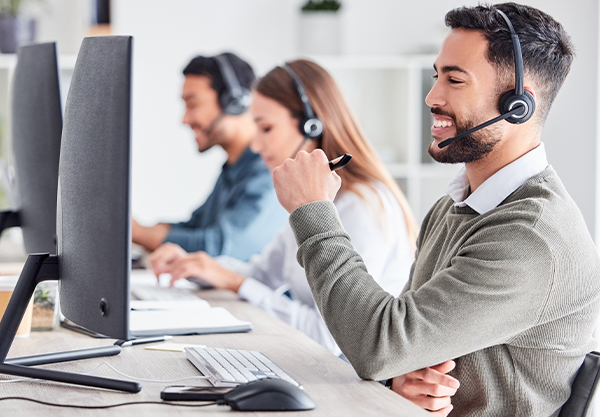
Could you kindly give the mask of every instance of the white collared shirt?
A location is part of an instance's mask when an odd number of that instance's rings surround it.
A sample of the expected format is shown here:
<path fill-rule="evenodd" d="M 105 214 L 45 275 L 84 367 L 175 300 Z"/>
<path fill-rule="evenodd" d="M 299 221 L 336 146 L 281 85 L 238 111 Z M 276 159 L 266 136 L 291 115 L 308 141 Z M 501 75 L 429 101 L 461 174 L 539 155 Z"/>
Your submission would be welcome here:
<path fill-rule="evenodd" d="M 251 303 L 260 307 L 304 333 L 338 356 L 342 353 L 327 328 L 314 301 L 304 270 L 297 261 L 298 245 L 289 223 L 259 255 L 253 256 L 249 262 L 243 262 L 224 256 L 216 258 L 221 265 L 246 277 L 237 294 Z M 365 199 L 352 192 L 347 192 L 339 195 L 334 202 L 336 206 L 341 222 L 352 241 L 353 248 L 360 254 L 372 277 L 386 291 L 396 297 L 400 295 L 408 279 L 414 258 L 410 246 L 403 212 L 399 204 L 390 190 L 382 185 L 376 185 L 376 192 L 365 186 L 361 186 Z M 382 199 L 384 217 L 379 218 L 381 206 L 377 194 Z M 290 290 L 293 300 L 283 294 L 286 289 Z"/>
<path fill-rule="evenodd" d="M 461 207 L 468 206 L 480 214 L 483 214 L 495 208 L 511 194 L 531 177 L 540 173 L 548 166 L 544 145 L 542 142 L 540 145 L 526 154 L 504 167 L 489 178 L 478 187 L 474 192 L 469 195 L 470 186 L 466 171 L 466 167 L 463 167 L 449 183 L 446 188 L 446 192 L 455 202 L 455 206 Z"/>

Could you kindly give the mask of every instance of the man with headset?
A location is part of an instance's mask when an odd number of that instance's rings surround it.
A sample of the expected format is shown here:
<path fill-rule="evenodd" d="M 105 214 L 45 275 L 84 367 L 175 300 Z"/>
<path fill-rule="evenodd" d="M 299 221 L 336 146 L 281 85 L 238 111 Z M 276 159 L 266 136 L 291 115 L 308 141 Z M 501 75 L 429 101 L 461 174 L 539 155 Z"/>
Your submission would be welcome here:
<path fill-rule="evenodd" d="M 410 280 L 399 299 L 387 294 L 371 278 L 339 222 L 332 201 L 340 185 L 340 178 L 330 171 L 327 160 L 321 152 L 301 153 L 272 172 L 279 200 L 290 214 L 290 221 L 299 246 L 298 259 L 304 267 L 315 301 L 338 345 L 362 378 L 389 380 L 392 389 L 438 415 L 456 414 L 462 416 L 556 416 L 570 394 L 571 384 L 586 353 L 594 348 L 592 336 L 600 306 L 600 259 L 580 212 L 547 160 L 541 138 L 542 126 L 552 103 L 569 70 L 573 57 L 571 41 L 561 25 L 548 15 L 531 7 L 509 3 L 450 10 L 445 21 L 451 29 L 435 62 L 436 80 L 426 100 L 433 114 L 431 156 L 442 163 L 466 163 L 449 185 L 446 193 L 432 208 L 422 224 Z"/>
<path fill-rule="evenodd" d="M 226 53 L 211 57 L 197 56 L 182 70 L 185 77 L 182 95 L 186 107 L 183 123 L 189 125 L 194 132 L 199 152 L 203 152 L 218 144 L 227 152 L 227 160 L 212 192 L 203 205 L 192 213 L 189 221 L 173 224 L 160 223 L 149 227 L 140 226 L 134 219 L 132 223 L 132 241 L 152 251 L 165 242 L 176 244 L 189 252 L 202 250 L 212 256 L 227 255 L 245 261 L 252 255 L 259 252 L 271 239 L 277 230 L 283 226 L 287 215 L 277 202 L 270 173 L 259 156 L 249 149 L 249 144 L 256 132 L 256 126 L 248 110 L 252 99 L 250 89 L 256 77 L 250 65 L 232 53 Z"/>

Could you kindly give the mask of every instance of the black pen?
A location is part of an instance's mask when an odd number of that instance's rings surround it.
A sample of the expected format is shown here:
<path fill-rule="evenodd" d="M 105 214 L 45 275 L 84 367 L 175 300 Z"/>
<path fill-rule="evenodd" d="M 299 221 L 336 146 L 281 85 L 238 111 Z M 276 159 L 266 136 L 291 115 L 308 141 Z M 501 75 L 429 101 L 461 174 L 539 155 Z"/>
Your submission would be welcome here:
<path fill-rule="evenodd" d="M 172 336 L 162 336 L 158 337 L 152 337 L 137 339 L 127 340 L 119 340 L 114 343 L 114 345 L 118 345 L 122 347 L 126 347 L 141 344 L 151 343 L 164 341 L 169 340 L 173 338 Z"/>
<path fill-rule="evenodd" d="M 345 154 L 334 159 L 330 161 L 329 162 L 329 166 L 331 171 L 335 171 L 340 169 L 347 165 L 350 161 L 352 157 L 352 155 L 348 153 L 345 153 Z"/>

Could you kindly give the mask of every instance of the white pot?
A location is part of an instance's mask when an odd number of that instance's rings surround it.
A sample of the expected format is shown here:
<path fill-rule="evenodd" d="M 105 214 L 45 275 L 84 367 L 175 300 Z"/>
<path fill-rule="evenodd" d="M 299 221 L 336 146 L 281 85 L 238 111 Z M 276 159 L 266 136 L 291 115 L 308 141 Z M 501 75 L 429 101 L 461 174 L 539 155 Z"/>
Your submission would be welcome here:
<path fill-rule="evenodd" d="M 322 55 L 339 54 L 341 51 L 341 44 L 340 40 L 341 34 L 341 21 L 339 12 L 321 11 L 315 11 L 311 12 L 302 12 L 299 21 L 299 33 L 298 37 L 299 43 L 299 51 L 302 54 L 315 55 Z"/>

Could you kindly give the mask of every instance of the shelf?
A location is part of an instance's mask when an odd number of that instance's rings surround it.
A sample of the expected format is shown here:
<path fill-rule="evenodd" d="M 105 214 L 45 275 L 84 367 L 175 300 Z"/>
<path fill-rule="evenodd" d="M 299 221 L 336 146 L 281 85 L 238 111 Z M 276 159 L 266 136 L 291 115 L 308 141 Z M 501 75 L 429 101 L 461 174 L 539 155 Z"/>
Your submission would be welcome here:
<path fill-rule="evenodd" d="M 313 55 L 308 58 L 319 63 L 329 70 L 340 68 L 367 69 L 400 69 L 413 68 L 432 69 L 437 55 L 392 55 L 380 56 L 376 55 L 372 56 L 367 55 L 359 56 L 346 56 L 342 55 L 338 56 L 332 55 Z"/>
<path fill-rule="evenodd" d="M 435 55 L 397 55 L 395 56 L 311 56 L 310 58 L 328 70 L 339 85 L 351 108 L 356 115 L 367 137 L 405 193 L 418 221 L 422 220 L 433 202 L 443 195 L 447 183 L 461 167 L 447 166 L 434 162 L 427 152 L 431 139 L 431 126 L 433 122 L 429 107 L 425 104 L 425 97 L 433 85 Z"/>
<path fill-rule="evenodd" d="M 5 69 L 13 70 L 16 65 L 17 61 L 17 54 L 0 54 L 0 70 Z M 61 70 L 73 70 L 76 60 L 76 55 L 59 55 L 58 58 L 59 66 Z M 4 83 L 8 80 L 2 79 L 1 81 Z"/>

